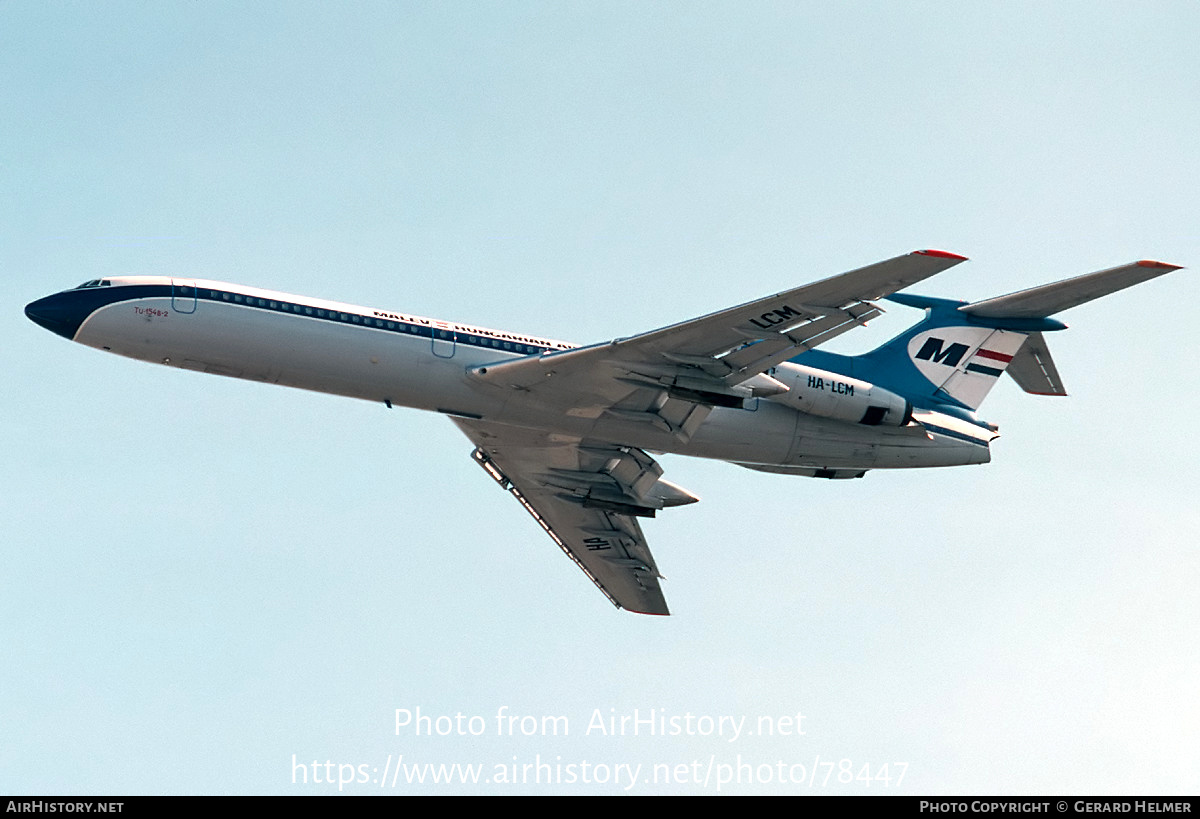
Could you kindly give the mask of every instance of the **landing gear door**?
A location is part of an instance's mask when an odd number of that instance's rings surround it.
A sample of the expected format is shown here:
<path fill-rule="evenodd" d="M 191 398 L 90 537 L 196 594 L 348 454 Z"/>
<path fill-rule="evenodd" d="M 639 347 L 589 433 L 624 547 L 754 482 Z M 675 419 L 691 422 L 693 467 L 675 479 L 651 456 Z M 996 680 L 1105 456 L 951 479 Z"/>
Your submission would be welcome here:
<path fill-rule="evenodd" d="M 191 280 L 176 279 L 172 278 L 172 308 L 175 312 L 189 314 L 195 312 L 197 303 L 195 282 Z"/>

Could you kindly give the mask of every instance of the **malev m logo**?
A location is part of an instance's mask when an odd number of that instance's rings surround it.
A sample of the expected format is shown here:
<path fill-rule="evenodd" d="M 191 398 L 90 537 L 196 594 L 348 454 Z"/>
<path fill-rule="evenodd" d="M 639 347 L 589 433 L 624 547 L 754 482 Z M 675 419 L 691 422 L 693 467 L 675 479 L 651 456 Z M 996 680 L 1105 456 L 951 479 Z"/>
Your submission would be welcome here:
<path fill-rule="evenodd" d="M 955 342 L 942 349 L 946 343 L 944 339 L 933 337 L 928 337 L 919 351 L 915 355 L 915 359 L 930 361 L 952 367 L 956 367 L 969 350 L 966 344 Z"/>

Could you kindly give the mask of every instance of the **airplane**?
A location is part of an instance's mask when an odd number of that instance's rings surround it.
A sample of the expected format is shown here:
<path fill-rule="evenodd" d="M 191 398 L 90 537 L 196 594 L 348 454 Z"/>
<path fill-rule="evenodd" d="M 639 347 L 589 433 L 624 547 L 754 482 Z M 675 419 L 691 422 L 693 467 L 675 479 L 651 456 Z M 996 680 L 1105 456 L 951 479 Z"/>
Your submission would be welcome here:
<path fill-rule="evenodd" d="M 25 314 L 38 325 L 81 344 L 143 361 L 447 414 L 473 444 L 472 459 L 512 496 L 617 608 L 645 614 L 669 615 L 657 568 L 638 520 L 700 499 L 666 479 L 652 454 L 671 453 L 728 461 L 751 470 L 824 479 L 861 478 L 867 470 L 986 464 L 999 427 L 976 416 L 980 404 L 1005 371 L 1029 394 L 1066 395 L 1044 334 L 1067 328 L 1053 314 L 1181 268 L 1148 259 L 972 303 L 898 292 L 967 259 L 942 250 L 920 250 L 658 330 L 586 346 L 221 282 L 162 276 L 118 276 L 96 279 L 27 304 Z M 922 320 L 871 352 L 851 357 L 816 348 L 881 314 L 883 299 L 925 311 Z"/>

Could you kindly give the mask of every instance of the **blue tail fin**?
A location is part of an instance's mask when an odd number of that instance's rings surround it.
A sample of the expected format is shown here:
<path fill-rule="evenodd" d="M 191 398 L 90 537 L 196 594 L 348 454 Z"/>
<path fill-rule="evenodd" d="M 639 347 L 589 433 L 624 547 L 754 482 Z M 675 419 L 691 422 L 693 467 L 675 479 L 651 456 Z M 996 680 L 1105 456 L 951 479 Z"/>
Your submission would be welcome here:
<path fill-rule="evenodd" d="M 889 300 L 927 310 L 924 320 L 872 351 L 856 357 L 841 356 L 815 351 L 805 354 L 798 362 L 838 372 L 876 384 L 899 393 L 918 406 L 947 405 L 974 411 L 978 407 L 1017 355 L 1031 332 L 1064 328 L 1061 323 L 1046 319 L 1030 320 L 979 320 L 961 311 L 969 303 L 944 299 L 898 294 Z"/>
<path fill-rule="evenodd" d="M 869 353 L 850 357 L 814 350 L 795 358 L 796 362 L 867 381 L 896 392 L 921 407 L 935 404 L 972 411 L 977 409 L 1003 373 L 1007 370 L 1024 390 L 1037 394 L 1065 395 L 1065 391 L 1041 333 L 1067 328 L 1049 315 L 1175 270 L 1179 266 L 1149 261 L 1141 261 L 974 303 L 903 294 L 889 296 L 890 301 L 926 310 L 925 319 Z"/>

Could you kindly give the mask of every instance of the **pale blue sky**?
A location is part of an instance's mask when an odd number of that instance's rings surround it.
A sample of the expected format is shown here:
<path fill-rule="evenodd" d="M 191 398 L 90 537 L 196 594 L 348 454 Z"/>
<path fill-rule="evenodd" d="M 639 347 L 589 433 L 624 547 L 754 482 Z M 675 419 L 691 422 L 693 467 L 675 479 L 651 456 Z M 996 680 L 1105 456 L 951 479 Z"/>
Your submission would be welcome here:
<path fill-rule="evenodd" d="M 445 418 L 140 364 L 67 343 L 24 319 L 25 302 L 98 275 L 175 274 L 221 279 L 584 343 L 647 330 L 924 246 L 972 257 L 920 291 L 972 300 L 1145 257 L 1199 267 L 1200 9 L 1193 3 L 316 3 L 0 3 L 0 327 L 10 439 L 0 485 L 0 793 L 322 793 L 337 787 L 293 784 L 292 757 L 382 768 L 389 753 L 411 762 L 555 764 L 689 764 L 798 763 L 909 764 L 900 788 L 873 781 L 869 793 L 1195 793 L 1200 675 L 1196 481 L 1194 272 L 1186 270 L 1063 315 L 1073 328 L 1050 339 L 1071 398 L 1036 399 L 1003 382 L 980 413 L 1002 427 L 990 465 L 826 482 L 757 474 L 733 466 L 664 456 L 667 477 L 704 498 L 646 524 L 673 617 L 617 613 L 533 522 L 469 460 L 470 445 Z M 804 737 L 602 737 L 583 733 L 593 712 L 805 717 Z M 483 737 L 394 736 L 394 709 L 488 717 Z M 516 714 L 568 716 L 570 737 L 496 737 L 493 717 L 501 705 Z M 622 785 L 576 784 L 423 788 L 430 792 L 618 793 Z M 837 349 L 865 349 L 913 316 L 899 308 Z M 633 793 L 715 792 L 711 785 L 638 783 Z M 777 782 L 727 787 L 741 793 L 791 793 L 801 786 Z M 837 773 L 813 792 L 864 793 L 864 783 L 837 784 Z"/>

